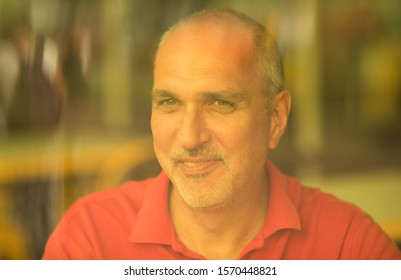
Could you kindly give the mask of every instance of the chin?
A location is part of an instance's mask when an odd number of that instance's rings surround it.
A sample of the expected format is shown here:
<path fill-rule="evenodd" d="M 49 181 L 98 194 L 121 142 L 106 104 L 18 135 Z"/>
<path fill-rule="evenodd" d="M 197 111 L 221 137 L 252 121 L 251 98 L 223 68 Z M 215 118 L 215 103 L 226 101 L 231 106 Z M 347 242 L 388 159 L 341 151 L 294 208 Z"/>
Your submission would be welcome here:
<path fill-rule="evenodd" d="M 179 180 L 174 183 L 174 187 L 176 187 L 181 197 L 191 208 L 198 209 L 212 209 L 221 208 L 227 205 L 231 199 L 233 195 L 233 189 L 232 184 L 227 182 L 223 183 L 215 184 L 209 183 L 203 178 L 193 178 L 191 179 L 183 180 Z"/>

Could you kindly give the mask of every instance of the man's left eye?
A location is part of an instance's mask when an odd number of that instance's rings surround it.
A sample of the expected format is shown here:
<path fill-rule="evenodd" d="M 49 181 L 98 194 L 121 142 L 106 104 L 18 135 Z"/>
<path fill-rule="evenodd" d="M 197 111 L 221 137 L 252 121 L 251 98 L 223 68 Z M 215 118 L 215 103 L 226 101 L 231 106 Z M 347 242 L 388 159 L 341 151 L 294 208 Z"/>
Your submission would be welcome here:
<path fill-rule="evenodd" d="M 236 108 L 236 107 L 235 103 L 228 101 L 220 99 L 216 99 L 218 100 L 214 100 L 210 105 L 212 105 L 212 109 L 217 112 L 225 114 L 232 113 Z"/>
<path fill-rule="evenodd" d="M 215 103 L 216 105 L 221 106 L 230 106 L 233 105 L 229 102 L 224 100 L 216 100 Z"/>

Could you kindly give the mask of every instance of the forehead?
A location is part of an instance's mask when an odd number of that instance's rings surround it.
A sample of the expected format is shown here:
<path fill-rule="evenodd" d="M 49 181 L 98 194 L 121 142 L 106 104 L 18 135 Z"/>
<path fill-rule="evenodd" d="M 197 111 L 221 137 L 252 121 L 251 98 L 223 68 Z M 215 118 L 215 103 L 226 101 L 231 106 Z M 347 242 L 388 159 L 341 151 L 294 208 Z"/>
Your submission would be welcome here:
<path fill-rule="evenodd" d="M 252 33 L 242 27 L 223 22 L 218 24 L 214 23 L 193 23 L 180 26 L 170 34 L 164 41 L 160 47 L 155 61 L 154 76 L 154 88 L 164 88 L 174 85 L 175 91 L 179 85 L 185 92 L 191 89 L 198 90 L 203 90 L 203 87 L 217 87 L 220 89 L 232 88 L 236 90 L 241 90 L 249 91 L 249 84 L 255 76 L 253 72 L 254 59 L 253 42 Z"/>
<path fill-rule="evenodd" d="M 225 21 L 217 23 L 213 22 L 189 23 L 179 26 L 165 39 L 158 52 L 155 63 L 155 67 L 174 67 L 197 66 L 205 68 L 213 63 L 229 66 L 237 66 L 241 68 L 249 67 L 254 55 L 252 34 L 247 28 Z"/>

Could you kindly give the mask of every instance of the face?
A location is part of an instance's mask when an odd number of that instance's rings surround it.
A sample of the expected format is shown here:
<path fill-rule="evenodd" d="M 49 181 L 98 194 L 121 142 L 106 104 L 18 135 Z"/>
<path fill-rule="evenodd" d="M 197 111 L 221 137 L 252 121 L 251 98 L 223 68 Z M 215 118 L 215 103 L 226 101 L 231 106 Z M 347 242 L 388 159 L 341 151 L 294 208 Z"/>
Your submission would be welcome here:
<path fill-rule="evenodd" d="M 260 90 L 253 67 L 252 37 L 247 32 L 239 30 L 232 31 L 222 26 L 218 27 L 193 26 L 181 27 L 170 35 L 160 48 L 155 61 L 151 125 L 153 136 L 155 153 L 163 169 L 169 177 L 173 185 L 173 191 L 178 191 L 183 200 L 192 208 L 207 208 L 227 205 L 236 198 L 244 197 L 255 188 L 265 183 L 266 176 L 264 167 L 268 152 L 270 129 L 264 104 L 264 96 Z"/>

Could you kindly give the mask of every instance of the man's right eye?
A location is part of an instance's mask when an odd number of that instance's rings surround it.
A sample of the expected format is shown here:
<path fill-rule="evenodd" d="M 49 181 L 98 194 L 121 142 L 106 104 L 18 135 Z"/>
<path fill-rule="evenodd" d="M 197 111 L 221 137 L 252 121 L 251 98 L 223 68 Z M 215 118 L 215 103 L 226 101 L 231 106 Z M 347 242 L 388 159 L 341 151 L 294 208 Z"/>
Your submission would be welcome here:
<path fill-rule="evenodd" d="M 165 98 L 167 99 L 162 99 L 157 101 L 156 104 L 158 109 L 163 112 L 168 113 L 169 113 L 173 112 L 177 110 L 180 103 L 177 99 L 173 98 Z"/>
<path fill-rule="evenodd" d="M 177 103 L 177 100 L 171 98 L 169 99 L 160 100 L 158 103 L 159 106 L 170 106 L 177 105 L 178 101 Z"/>

